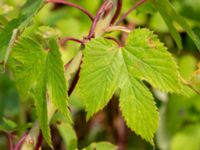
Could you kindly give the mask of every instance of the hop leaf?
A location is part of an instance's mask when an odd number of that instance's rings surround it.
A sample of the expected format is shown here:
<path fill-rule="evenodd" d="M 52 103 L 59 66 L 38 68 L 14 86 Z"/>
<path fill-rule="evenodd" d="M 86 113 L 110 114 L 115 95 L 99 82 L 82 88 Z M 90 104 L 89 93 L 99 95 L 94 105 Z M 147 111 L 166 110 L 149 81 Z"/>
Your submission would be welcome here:
<path fill-rule="evenodd" d="M 87 118 L 89 118 L 95 113 L 105 106 L 118 88 L 121 89 L 119 105 L 126 122 L 129 127 L 143 138 L 153 145 L 153 137 L 158 125 L 158 112 L 150 92 L 143 82 L 143 80 L 147 81 L 154 87 L 167 92 L 180 92 L 181 84 L 179 80 L 177 67 L 175 61 L 167 50 L 154 34 L 147 29 L 137 29 L 129 35 L 126 45 L 122 48 L 118 47 L 111 41 L 102 38 L 94 40 L 87 44 L 84 53 L 84 59 L 77 88 L 85 101 L 87 114 Z"/>
<path fill-rule="evenodd" d="M 49 42 L 49 50 L 45 50 L 42 46 L 42 44 L 37 42 L 37 40 L 27 37 L 22 37 L 15 45 L 9 61 L 9 65 L 12 71 L 17 87 L 20 92 L 22 96 L 32 95 L 35 101 L 37 114 L 38 116 L 43 135 L 49 145 L 51 145 L 50 132 L 48 125 L 48 119 L 47 100 L 51 100 L 54 105 L 64 114 L 68 117 L 68 112 L 67 105 L 68 107 L 67 99 L 68 101 L 67 90 L 67 86 L 64 74 L 64 68 L 63 63 L 61 59 L 61 55 L 58 48 L 57 43 L 54 39 L 49 39 L 48 44 Z"/>

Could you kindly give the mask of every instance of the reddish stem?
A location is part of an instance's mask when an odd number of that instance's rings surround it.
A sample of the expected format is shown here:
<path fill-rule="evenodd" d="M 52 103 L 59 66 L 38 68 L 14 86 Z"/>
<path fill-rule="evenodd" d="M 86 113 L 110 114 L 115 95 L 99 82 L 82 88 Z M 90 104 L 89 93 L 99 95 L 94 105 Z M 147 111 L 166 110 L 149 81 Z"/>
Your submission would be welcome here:
<path fill-rule="evenodd" d="M 116 24 L 117 25 L 119 25 L 130 13 L 142 4 L 146 2 L 148 0 L 141 0 L 138 2 L 124 14 L 119 20 Z"/>
<path fill-rule="evenodd" d="M 12 134 L 11 133 L 7 133 L 8 142 L 9 148 L 11 150 L 13 150 L 14 145 L 13 147 L 12 137 Z"/>
<path fill-rule="evenodd" d="M 14 150 L 20 150 L 20 149 L 26 138 L 28 134 L 28 132 L 24 134 L 15 146 Z"/>
<path fill-rule="evenodd" d="M 71 37 L 68 37 L 60 40 L 62 45 L 63 45 L 67 42 L 69 41 L 73 41 L 81 44 L 83 44 L 85 43 L 81 40 Z"/>
<path fill-rule="evenodd" d="M 60 4 L 64 4 L 78 9 L 80 10 L 85 14 L 93 21 L 94 19 L 93 15 L 85 9 L 82 7 L 78 5 L 68 1 L 62 0 L 46 0 L 46 2 L 56 3 Z"/>
<path fill-rule="evenodd" d="M 75 75 L 75 76 L 70 87 L 68 91 L 68 95 L 70 96 L 74 90 L 76 86 L 79 79 L 80 71 L 81 69 L 79 65 L 79 68 Z"/>
<path fill-rule="evenodd" d="M 90 39 L 94 36 L 94 31 L 98 22 L 100 18 L 102 13 L 104 12 L 105 8 L 106 7 L 108 2 L 109 2 L 109 0 L 105 0 L 104 2 L 98 11 L 95 17 L 91 28 L 89 34 L 87 38 Z"/>
<path fill-rule="evenodd" d="M 114 23 L 118 17 L 121 11 L 122 7 L 122 0 L 118 0 L 117 9 L 113 18 L 112 19 L 111 24 L 115 24 Z"/>
<path fill-rule="evenodd" d="M 37 143 L 35 147 L 35 150 L 39 150 L 40 146 L 41 147 L 43 139 L 42 132 L 40 131 L 38 138 Z"/>

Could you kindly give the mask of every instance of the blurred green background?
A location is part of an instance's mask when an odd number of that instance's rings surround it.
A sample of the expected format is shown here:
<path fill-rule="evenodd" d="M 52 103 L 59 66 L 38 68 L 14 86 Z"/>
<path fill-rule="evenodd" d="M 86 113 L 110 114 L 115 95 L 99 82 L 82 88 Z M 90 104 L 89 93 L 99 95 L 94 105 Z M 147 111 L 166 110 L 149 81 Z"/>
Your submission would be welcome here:
<path fill-rule="evenodd" d="M 188 90 L 189 97 L 185 97 L 172 94 L 163 93 L 152 88 L 160 113 L 160 124 L 155 139 L 156 147 L 154 148 L 147 143 L 128 129 L 127 130 L 127 150 L 149 150 L 153 149 L 164 150 L 200 150 L 200 95 L 197 94 Z M 176 59 L 181 74 L 185 80 L 190 80 L 194 72 L 194 71 L 198 69 L 198 63 L 200 63 L 200 54 L 192 41 L 180 26 L 176 25 L 176 27 L 180 33 L 183 43 L 183 50 L 179 51 L 165 23 L 160 15 L 149 2 L 140 7 L 128 16 L 128 18 L 124 21 L 124 25 L 131 27 L 147 27 L 154 31 L 165 44 Z M 48 4 L 38 13 L 34 20 L 33 28 L 36 28 L 40 26 L 48 26 L 53 27 L 60 37 L 73 37 L 81 39 L 83 36 L 87 35 L 91 25 L 91 21 L 83 14 L 78 10 L 66 6 L 58 5 Z M 29 123 L 33 123 L 36 118 L 33 100 L 24 98 L 19 96 L 14 83 L 8 76 L 9 72 L 4 73 L 0 73 L 0 131 L 7 125 L 9 130 L 14 123 L 21 125 Z M 78 142 L 78 147 L 81 148 L 95 141 L 109 141 L 115 144 L 114 135 L 110 134 L 113 132 L 109 122 L 109 106 L 99 113 L 88 123 L 85 120 L 85 115 L 83 103 L 76 93 L 74 92 L 70 98 L 70 106 L 75 122 L 74 128 L 77 134 Z M 200 0 L 172 0 L 171 2 L 178 12 L 180 14 L 185 17 L 185 18 L 195 32 L 200 36 Z M 16 17 L 20 11 L 20 7 L 24 4 L 25 0 L 0 0 L 0 32 L 8 21 Z M 103 0 L 70 0 L 78 4 L 79 4 L 94 14 L 96 12 Z M 79 45 L 70 41 L 63 50 L 62 48 L 63 58 L 63 62 L 68 62 L 77 52 Z M 60 150 L 65 149 L 64 143 L 57 131 L 57 129 L 52 126 L 52 131 L 54 135 L 53 143 Z M 8 150 L 6 134 L 4 132 L 0 132 L 0 150 Z M 137 0 L 124 0 L 123 7 L 123 12 L 132 6 Z M 14 139 L 16 140 L 26 131 L 26 127 L 16 131 Z M 65 136 L 75 136 L 73 130 L 72 133 L 67 132 Z M 11 123 L 7 119 L 15 121 Z M 45 145 L 43 149 L 48 149 Z M 118 32 L 116 36 L 120 36 Z"/>

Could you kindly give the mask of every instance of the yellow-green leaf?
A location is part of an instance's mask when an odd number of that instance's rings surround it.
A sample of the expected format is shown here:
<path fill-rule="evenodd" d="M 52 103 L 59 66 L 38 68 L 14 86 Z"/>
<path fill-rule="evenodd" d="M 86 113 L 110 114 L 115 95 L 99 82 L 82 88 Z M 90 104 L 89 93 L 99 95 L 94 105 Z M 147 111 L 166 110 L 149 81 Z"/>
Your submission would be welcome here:
<path fill-rule="evenodd" d="M 179 93 L 181 90 L 181 83 L 179 79 L 177 66 L 173 58 L 164 46 L 152 32 L 147 29 L 136 29 L 129 35 L 128 40 L 124 47 L 119 47 L 111 41 L 103 38 L 93 40 L 87 44 L 84 53 L 84 57 L 80 75 L 80 79 L 78 83 L 78 89 L 85 102 L 87 114 L 87 118 L 91 117 L 95 113 L 104 107 L 109 101 L 117 89 L 121 89 L 120 98 L 120 108 L 127 124 L 132 130 L 153 145 L 153 137 L 158 125 L 158 113 L 152 96 L 150 92 L 143 82 L 143 80 L 147 81 L 154 87 L 167 92 L 174 92 Z"/>

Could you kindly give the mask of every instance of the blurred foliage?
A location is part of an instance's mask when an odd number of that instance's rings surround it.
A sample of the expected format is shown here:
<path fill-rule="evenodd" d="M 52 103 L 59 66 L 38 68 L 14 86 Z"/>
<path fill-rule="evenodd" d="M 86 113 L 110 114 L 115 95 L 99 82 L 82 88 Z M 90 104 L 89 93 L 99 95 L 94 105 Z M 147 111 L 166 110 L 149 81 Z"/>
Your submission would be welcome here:
<path fill-rule="evenodd" d="M 200 96 L 196 93 L 189 90 L 185 92 L 191 92 L 190 97 L 185 97 L 178 95 L 169 94 L 157 92 L 160 94 L 154 94 L 159 106 L 160 116 L 160 126 L 155 138 L 156 144 L 156 149 L 165 150 L 200 150 Z M 56 141 L 55 145 L 60 146 L 60 150 L 65 149 L 73 150 L 77 144 L 80 149 L 89 145 L 85 150 L 89 150 L 98 145 L 97 150 L 107 149 L 107 145 L 103 143 L 99 146 L 96 142 L 92 145 L 89 143 L 96 141 L 109 141 L 115 144 L 112 127 L 109 126 L 108 112 L 109 106 L 97 115 L 89 122 L 85 121 L 86 116 L 83 108 L 84 108 L 82 101 L 75 91 L 70 98 L 70 106 L 75 125 L 71 125 L 68 121 L 59 124 L 57 120 L 53 122 L 52 128 L 57 126 L 59 131 L 56 136 L 51 137 Z M 170 52 L 175 56 L 178 63 L 181 76 L 186 80 L 194 79 L 199 81 L 198 64 L 200 61 L 200 55 L 196 47 L 193 42 L 185 32 L 179 25 L 175 24 L 181 36 L 183 47 L 183 51 L 179 51 L 172 37 L 169 32 L 169 30 L 161 16 L 149 2 L 139 8 L 129 15 L 124 24 L 130 27 L 147 27 L 155 31 L 161 40 L 168 47 Z M 4 130 L 0 134 L 0 149 L 4 150 L 8 150 L 5 132 L 5 130 L 18 127 L 24 129 L 29 128 L 30 124 L 26 123 L 35 121 L 35 112 L 33 102 L 31 99 L 20 98 L 13 82 L 7 75 L 8 71 L 4 74 L 0 73 L 0 130 Z M 44 25 L 52 27 L 59 32 L 60 37 L 72 37 L 81 38 L 87 34 L 91 25 L 91 21 L 83 14 L 78 10 L 67 6 L 47 4 L 37 15 L 34 21 L 34 29 Z M 196 34 L 200 35 L 200 0 L 170 0 L 173 6 L 187 21 Z M 20 12 L 20 7 L 24 4 L 25 0 L 0 0 L 0 32 L 8 21 L 16 17 Z M 131 150 L 135 149 L 140 150 L 150 150 L 154 148 L 127 129 L 128 135 L 128 144 L 127 149 Z M 69 42 L 66 46 L 61 48 L 63 61 L 66 63 L 76 54 L 80 44 Z M 70 0 L 81 5 L 94 14 L 104 0 Z M 124 0 L 123 13 L 134 4 L 138 0 Z M 18 132 L 14 138 L 16 142 L 24 132 Z M 44 144 L 44 149 L 48 149 Z M 61 139 L 63 136 L 63 142 Z M 56 138 L 61 140 L 55 140 Z M 76 140 L 78 138 L 78 144 Z"/>

